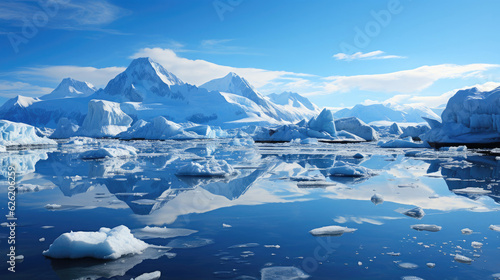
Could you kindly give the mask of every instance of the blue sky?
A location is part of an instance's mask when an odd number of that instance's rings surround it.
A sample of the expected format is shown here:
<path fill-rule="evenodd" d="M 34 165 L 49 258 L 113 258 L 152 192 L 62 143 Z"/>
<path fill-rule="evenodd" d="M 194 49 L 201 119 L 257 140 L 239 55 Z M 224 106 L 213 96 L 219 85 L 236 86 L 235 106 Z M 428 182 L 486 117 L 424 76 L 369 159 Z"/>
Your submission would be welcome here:
<path fill-rule="evenodd" d="M 198 85 L 233 71 L 244 77 L 263 93 L 294 91 L 305 95 L 321 107 L 353 106 L 358 103 L 384 102 L 417 103 L 435 107 L 446 102 L 455 89 L 486 83 L 491 87 L 500 79 L 500 62 L 497 12 L 500 8 L 499 1 L 416 1 L 406 0 L 360 1 L 304 0 L 270 1 L 252 0 L 135 1 L 59 0 L 19 1 L 8 0 L 0 2 L 0 103 L 18 94 L 35 97 L 51 91 L 64 76 L 87 81 L 103 88 L 107 81 L 124 69 L 134 57 L 150 56 L 185 81 Z"/>

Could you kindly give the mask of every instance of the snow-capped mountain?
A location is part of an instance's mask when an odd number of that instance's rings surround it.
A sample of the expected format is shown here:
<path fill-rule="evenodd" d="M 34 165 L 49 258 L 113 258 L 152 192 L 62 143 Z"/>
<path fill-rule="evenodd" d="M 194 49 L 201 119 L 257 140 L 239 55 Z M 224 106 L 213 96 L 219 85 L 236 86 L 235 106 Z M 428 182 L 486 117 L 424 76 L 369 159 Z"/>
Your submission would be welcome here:
<path fill-rule="evenodd" d="M 303 119 L 309 119 L 319 113 L 319 110 L 312 110 L 304 106 L 302 107 L 289 106 L 291 107 L 280 106 L 286 104 L 276 104 L 266 98 L 256 90 L 243 78 L 232 72 L 222 78 L 216 79 L 199 86 L 210 91 L 217 91 L 225 94 L 229 93 L 233 95 L 244 97 L 259 106 L 265 114 L 274 119 L 281 121 L 289 121 L 293 122 L 302 120 Z M 225 96 L 231 98 L 231 96 Z"/>
<path fill-rule="evenodd" d="M 87 82 L 78 81 L 71 78 L 64 78 L 55 90 L 48 94 L 40 97 L 41 100 L 45 100 L 66 98 L 85 97 L 89 96 L 95 93 L 97 90 L 93 85 Z"/>
<path fill-rule="evenodd" d="M 285 91 L 279 94 L 273 93 L 266 96 L 270 99 L 270 100 L 276 104 L 285 106 L 288 105 L 292 107 L 299 108 L 305 107 L 309 110 L 314 111 L 318 111 L 319 113 L 319 108 L 305 97 L 302 96 L 297 93 Z"/>
<path fill-rule="evenodd" d="M 236 127 L 250 124 L 263 125 L 288 123 L 310 118 L 318 114 L 317 110 L 310 110 L 304 106 L 300 107 L 284 106 L 275 104 L 261 95 L 244 79 L 232 73 L 225 77 L 205 84 L 211 90 L 187 84 L 149 58 L 139 58 L 132 61 L 128 68 L 110 81 L 104 89 L 100 89 L 91 95 L 87 95 L 93 88 L 86 83 L 67 79 L 63 80 L 55 91 L 42 99 L 28 99 L 24 97 L 9 100 L 2 108 L 0 112 L 0 119 L 4 119 L 31 124 L 40 127 L 46 127 L 55 128 L 60 118 L 64 117 L 74 124 L 81 126 L 87 114 L 90 100 L 95 99 L 116 102 L 121 110 L 135 121 L 140 120 L 150 121 L 160 116 L 177 123 L 190 122 L 228 127 Z"/>
<path fill-rule="evenodd" d="M 333 115 L 337 118 L 356 117 L 367 123 L 380 121 L 397 122 L 412 122 L 419 123 L 425 121 L 420 117 L 425 117 L 440 120 L 440 117 L 430 109 L 424 106 L 397 106 L 391 107 L 387 105 L 381 104 L 363 105 L 359 104 L 350 109 L 346 108 L 338 111 Z"/>

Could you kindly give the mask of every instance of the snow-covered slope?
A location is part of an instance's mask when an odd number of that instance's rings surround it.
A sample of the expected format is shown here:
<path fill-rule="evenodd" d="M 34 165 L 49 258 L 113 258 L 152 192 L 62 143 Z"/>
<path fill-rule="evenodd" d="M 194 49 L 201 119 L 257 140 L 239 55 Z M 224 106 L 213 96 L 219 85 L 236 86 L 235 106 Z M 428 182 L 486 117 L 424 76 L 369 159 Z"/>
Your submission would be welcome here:
<path fill-rule="evenodd" d="M 394 106 L 392 107 L 381 104 L 363 105 L 359 104 L 350 109 L 346 108 L 338 111 L 334 114 L 335 118 L 356 117 L 367 123 L 378 121 L 403 122 L 413 122 L 418 123 L 424 120 L 420 117 L 425 117 L 433 119 L 441 119 L 432 110 L 424 106 Z"/>
<path fill-rule="evenodd" d="M 302 108 L 304 107 L 309 110 L 314 111 L 318 111 L 318 113 L 320 109 L 306 98 L 297 93 L 285 91 L 279 94 L 273 93 L 266 96 L 270 99 L 270 100 L 276 104 L 285 106 L 288 105 L 295 108 Z"/>
<path fill-rule="evenodd" d="M 292 103 L 282 100 L 280 101 L 286 104 L 277 104 L 267 99 L 257 91 L 243 78 L 232 72 L 222 78 L 216 79 L 199 86 L 210 91 L 218 91 L 224 93 L 229 93 L 243 97 L 255 103 L 268 116 L 279 121 L 295 122 L 304 119 L 308 119 L 320 112 L 318 108 L 313 106 L 307 99 L 297 94 L 293 98 L 303 101 L 313 109 L 295 102 L 295 107 L 292 99 Z M 282 99 L 287 98 L 285 94 Z"/>
<path fill-rule="evenodd" d="M 41 100 L 59 99 L 64 98 L 85 97 L 89 96 L 96 92 L 97 89 L 91 84 L 87 82 L 78 81 L 71 78 L 64 78 L 61 82 L 56 89 L 49 94 L 40 97 Z"/>
<path fill-rule="evenodd" d="M 475 87 L 473 88 L 458 91 L 448 102 L 446 108 L 443 112 L 441 125 L 434 123 L 431 124 L 432 129 L 424 135 L 424 139 L 430 142 L 461 143 L 481 143 L 500 142 L 500 87 L 489 91 L 481 91 Z"/>
<path fill-rule="evenodd" d="M 92 99 L 96 99 L 114 102 L 118 104 L 119 109 L 134 120 L 143 120 L 149 122 L 160 116 L 177 123 L 195 122 L 194 123 L 220 126 L 224 128 L 239 127 L 246 125 L 272 125 L 296 122 L 305 119 L 309 119 L 318 113 L 305 107 L 283 106 L 274 104 L 255 90 L 244 79 L 233 74 L 227 76 L 220 81 L 206 83 L 214 88 L 219 88 L 224 92 L 208 90 L 184 83 L 177 77 L 149 58 L 139 58 L 132 61 L 128 68 L 109 82 L 106 87 L 86 96 L 92 89 L 87 83 L 66 79 L 61 84 L 54 92 L 44 97 L 44 100 L 21 98 L 9 100 L 2 108 L 0 112 L 0 118 L 26 123 L 39 127 L 56 128 L 60 118 L 65 118 L 81 127 L 88 111 L 88 104 Z"/>

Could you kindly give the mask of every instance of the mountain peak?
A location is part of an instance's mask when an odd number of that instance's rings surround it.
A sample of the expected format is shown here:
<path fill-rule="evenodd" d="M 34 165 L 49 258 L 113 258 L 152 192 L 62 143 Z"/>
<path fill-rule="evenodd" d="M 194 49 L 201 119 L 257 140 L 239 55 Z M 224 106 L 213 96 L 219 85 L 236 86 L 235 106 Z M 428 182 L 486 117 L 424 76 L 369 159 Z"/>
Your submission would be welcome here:
<path fill-rule="evenodd" d="M 156 76 L 160 78 L 164 83 L 170 86 L 175 85 L 181 85 L 185 83 L 173 74 L 168 71 L 161 65 L 148 57 L 141 57 L 133 60 L 124 72 L 137 79 L 145 79 L 154 80 Z"/>
<path fill-rule="evenodd" d="M 49 94 L 39 97 L 43 100 L 55 99 L 68 98 L 81 97 L 85 97 L 95 93 L 97 89 L 91 84 L 87 82 L 75 80 L 75 79 L 69 77 L 63 79 L 57 87 Z"/>

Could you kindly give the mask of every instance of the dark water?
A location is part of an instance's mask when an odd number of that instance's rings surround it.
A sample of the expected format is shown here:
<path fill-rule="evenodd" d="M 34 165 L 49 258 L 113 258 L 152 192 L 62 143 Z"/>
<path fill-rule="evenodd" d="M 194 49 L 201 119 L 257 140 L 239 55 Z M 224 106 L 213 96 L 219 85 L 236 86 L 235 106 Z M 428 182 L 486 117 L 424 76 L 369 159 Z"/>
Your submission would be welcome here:
<path fill-rule="evenodd" d="M 147 272 L 161 271 L 161 279 L 261 279 L 261 269 L 268 267 L 296 267 L 313 279 L 400 279 L 405 276 L 417 276 L 424 279 L 493 279 L 492 275 L 500 272 L 500 233 L 489 229 L 489 225 L 500 225 L 498 210 L 500 170 L 496 158 L 473 152 L 443 152 L 425 149 L 419 156 L 405 156 L 406 149 L 379 149 L 374 144 L 298 146 L 282 145 L 230 146 L 225 142 L 124 142 L 139 149 L 138 157 L 83 161 L 78 156 L 81 151 L 93 148 L 63 145 L 51 150 L 14 151 L 0 155 L 3 175 L 12 162 L 18 165 L 18 186 L 38 185 L 37 191 L 18 193 L 16 212 L 19 226 L 16 233 L 16 253 L 24 255 L 24 261 L 16 263 L 16 273 L 7 272 L 7 227 L 0 228 L 1 259 L 0 279 L 129 279 Z M 92 260 L 51 260 L 41 255 L 60 234 L 71 231 L 97 231 L 101 227 L 114 227 L 123 224 L 132 230 L 150 226 L 191 229 L 198 232 L 184 237 L 146 239 L 147 244 L 174 246 L 167 256 L 149 248 L 142 254 L 107 262 Z M 212 156 L 226 161 L 240 172 L 236 175 L 224 178 L 204 178 L 174 175 L 179 167 L 190 161 L 203 161 Z M 327 170 L 337 161 L 345 161 L 373 169 L 378 175 L 365 178 L 341 178 L 328 176 Z M 312 229 L 336 224 L 358 230 L 340 236 L 314 237 L 308 232 Z M 433 224 L 443 227 L 439 232 L 417 231 L 409 227 L 416 224 Z M 423 208 L 425 215 L 422 219 L 411 218 L 400 213 L 417 206 Z M 7 214 L 7 185 L 4 177 L 0 199 L 1 210 Z M 325 182 L 316 183 L 296 181 L 298 176 L 325 176 Z M 470 264 L 455 262 L 453 256 L 457 253 L 474 259 Z M 369 200 L 375 192 L 386 200 L 377 206 Z M 419 267 L 412 269 L 400 268 L 400 263 L 412 263 Z M 62 206 L 55 210 L 45 209 L 48 203 Z M 472 241 L 483 242 L 482 248 L 472 248 Z M 460 232 L 465 227 L 475 232 L 467 236 Z M 362 159 L 352 158 L 358 151 L 367 156 Z M 248 247 L 228 248 L 249 243 Z M 434 268 L 427 267 L 426 263 L 436 263 Z"/>

